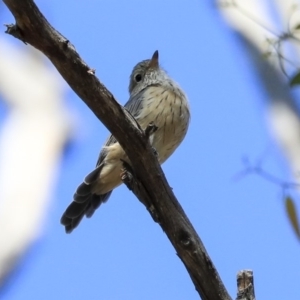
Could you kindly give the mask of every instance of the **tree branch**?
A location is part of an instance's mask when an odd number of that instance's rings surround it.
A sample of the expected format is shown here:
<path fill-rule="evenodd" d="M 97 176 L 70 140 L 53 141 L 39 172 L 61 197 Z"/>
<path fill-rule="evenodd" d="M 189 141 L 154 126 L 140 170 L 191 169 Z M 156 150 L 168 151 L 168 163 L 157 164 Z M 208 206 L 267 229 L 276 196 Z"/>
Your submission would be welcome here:
<path fill-rule="evenodd" d="M 149 203 L 153 208 L 163 230 L 167 235 L 185 266 L 194 284 L 202 299 L 207 300 L 231 300 L 218 274 L 201 241 L 170 188 L 145 134 L 135 124 L 128 114 L 116 101 L 113 96 L 94 75 L 94 71 L 83 61 L 71 43 L 50 25 L 32 0 L 3 0 L 14 16 L 16 21 L 16 25 L 9 25 L 6 32 L 40 50 L 47 56 L 77 95 L 82 99 L 119 142 L 129 157 L 134 175 L 134 179 L 143 192 L 138 194 L 142 203 Z"/>
<path fill-rule="evenodd" d="M 238 291 L 236 300 L 255 300 L 254 285 L 253 275 L 253 271 L 251 270 L 241 270 L 237 275 L 237 283 Z"/>

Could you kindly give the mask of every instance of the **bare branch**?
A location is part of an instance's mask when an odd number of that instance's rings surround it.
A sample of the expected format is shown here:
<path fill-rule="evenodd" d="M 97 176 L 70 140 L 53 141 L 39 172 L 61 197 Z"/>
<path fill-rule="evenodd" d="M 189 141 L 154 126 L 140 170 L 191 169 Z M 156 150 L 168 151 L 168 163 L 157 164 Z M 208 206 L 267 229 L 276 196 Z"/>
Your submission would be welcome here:
<path fill-rule="evenodd" d="M 238 291 L 236 300 L 255 300 L 254 285 L 253 275 L 253 271 L 251 270 L 241 270 L 237 275 L 237 281 Z"/>
<path fill-rule="evenodd" d="M 144 132 L 139 129 L 125 111 L 116 101 L 112 95 L 99 81 L 94 75 L 91 68 L 82 60 L 72 44 L 49 24 L 32 0 L 3 0 L 16 19 L 16 25 L 10 26 L 7 32 L 38 49 L 48 57 L 73 90 L 89 107 L 103 124 L 109 129 L 119 142 L 129 157 L 134 175 L 134 179 L 147 195 L 146 199 L 141 199 L 141 203 L 149 203 L 154 208 L 160 225 L 170 240 L 187 269 L 202 299 L 208 300 L 231 299 L 224 286 L 198 235 L 188 219 L 169 186 Z M 139 197 L 144 197 L 142 192 Z"/>

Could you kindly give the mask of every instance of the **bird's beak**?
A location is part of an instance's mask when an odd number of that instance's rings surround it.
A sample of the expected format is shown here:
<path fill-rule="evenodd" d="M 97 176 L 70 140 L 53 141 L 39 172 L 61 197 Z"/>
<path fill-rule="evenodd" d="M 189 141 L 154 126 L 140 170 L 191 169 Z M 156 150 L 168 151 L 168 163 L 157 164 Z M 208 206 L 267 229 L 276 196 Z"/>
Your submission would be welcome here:
<path fill-rule="evenodd" d="M 158 68 L 159 66 L 159 55 L 158 50 L 156 50 L 153 55 L 151 59 L 149 64 L 149 68 Z"/>

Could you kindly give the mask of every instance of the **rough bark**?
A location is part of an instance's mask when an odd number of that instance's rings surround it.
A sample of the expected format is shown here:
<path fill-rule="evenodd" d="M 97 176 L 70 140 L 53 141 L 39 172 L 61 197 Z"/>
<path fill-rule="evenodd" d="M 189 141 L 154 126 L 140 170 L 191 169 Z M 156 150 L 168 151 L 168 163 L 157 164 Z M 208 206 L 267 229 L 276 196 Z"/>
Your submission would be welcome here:
<path fill-rule="evenodd" d="M 236 300 L 255 300 L 254 285 L 253 275 L 253 271 L 251 270 L 241 270 L 237 275 L 237 283 L 238 291 Z"/>
<path fill-rule="evenodd" d="M 169 186 L 144 132 L 137 128 L 128 114 L 116 101 L 113 96 L 95 76 L 93 71 L 81 58 L 71 43 L 50 25 L 32 0 L 3 0 L 14 16 L 16 21 L 16 25 L 8 25 L 7 33 L 38 49 L 47 56 L 73 90 L 87 105 L 116 138 L 125 150 L 131 162 L 131 172 L 125 170 L 123 178 L 133 191 L 146 206 L 167 235 L 185 266 L 201 298 L 207 300 L 218 300 L 231 299 L 226 290 L 217 272 L 200 239 Z"/>

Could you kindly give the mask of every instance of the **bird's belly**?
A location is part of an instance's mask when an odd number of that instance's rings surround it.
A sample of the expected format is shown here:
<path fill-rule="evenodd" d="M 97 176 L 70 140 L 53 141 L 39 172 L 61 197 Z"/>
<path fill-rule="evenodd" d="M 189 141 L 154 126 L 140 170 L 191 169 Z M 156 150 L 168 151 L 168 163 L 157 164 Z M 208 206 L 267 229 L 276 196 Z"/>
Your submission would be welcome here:
<path fill-rule="evenodd" d="M 118 142 L 113 144 L 106 147 L 107 155 L 105 156 L 103 169 L 101 171 L 97 184 L 95 184 L 92 191 L 97 194 L 104 194 L 110 191 L 122 183 L 121 176 L 121 171 L 123 167 L 123 163 L 122 160 L 127 161 L 128 159 L 124 151 Z"/>
<path fill-rule="evenodd" d="M 172 118 L 169 116 L 165 116 L 164 122 L 160 122 L 154 123 L 158 128 L 154 134 L 152 144 L 158 153 L 158 159 L 161 164 L 167 160 L 170 156 L 176 149 L 182 141 L 186 133 L 187 129 L 187 124 L 186 120 L 182 119 L 176 120 L 176 122 L 169 120 Z"/>
<path fill-rule="evenodd" d="M 182 141 L 188 129 L 189 117 L 188 104 L 183 94 L 181 97 L 169 90 L 165 90 L 161 89 L 156 89 L 157 93 L 154 95 L 153 100 L 146 103 L 147 108 L 144 114 L 139 116 L 138 121 L 142 128 L 145 129 L 152 121 L 158 128 L 157 130 L 153 135 L 151 139 L 153 146 L 158 153 L 158 159 L 161 164 L 172 154 Z"/>

